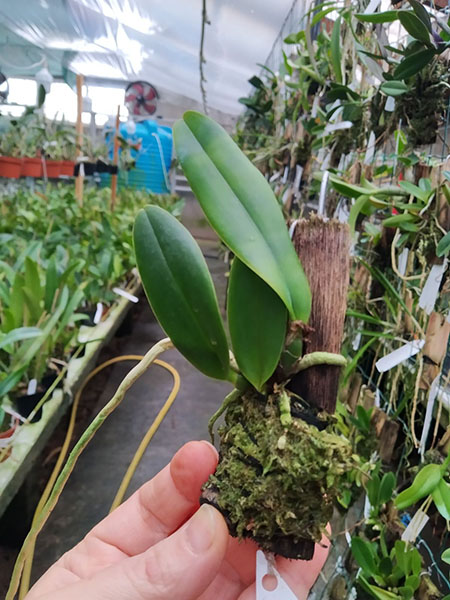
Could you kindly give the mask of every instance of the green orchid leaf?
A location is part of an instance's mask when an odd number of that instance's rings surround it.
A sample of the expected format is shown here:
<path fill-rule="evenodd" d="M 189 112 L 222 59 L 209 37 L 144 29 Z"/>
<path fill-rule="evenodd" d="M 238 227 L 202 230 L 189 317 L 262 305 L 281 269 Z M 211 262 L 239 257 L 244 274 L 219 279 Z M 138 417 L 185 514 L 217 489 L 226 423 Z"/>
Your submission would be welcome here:
<path fill-rule="evenodd" d="M 393 75 L 396 80 L 402 79 L 406 79 L 416 74 L 424 68 L 431 61 L 435 54 L 434 49 L 423 49 L 406 56 L 399 64 L 394 71 Z"/>
<path fill-rule="evenodd" d="M 284 302 L 292 319 L 307 322 L 311 307 L 311 297 L 308 282 L 290 239 L 281 210 L 270 186 L 264 177 L 242 152 L 221 126 L 202 114 L 189 110 L 174 126 L 174 135 L 176 151 L 184 172 L 210 223 L 221 238 L 237 257 L 270 286 Z"/>
<path fill-rule="evenodd" d="M 426 496 L 432 493 L 439 483 L 442 477 L 441 469 L 440 465 L 432 464 L 428 464 L 421 469 L 414 478 L 413 483 L 399 494 L 395 500 L 395 504 L 398 509 L 402 509 L 407 508 Z"/>
<path fill-rule="evenodd" d="M 385 82 L 380 86 L 380 90 L 387 95 L 392 96 L 399 96 L 407 92 L 409 88 L 403 81 L 391 80 Z"/>
<path fill-rule="evenodd" d="M 422 22 L 426 27 L 429 32 L 432 33 L 432 28 L 430 16 L 428 12 L 423 5 L 419 0 L 407 0 L 412 7 L 416 15 Z"/>
<path fill-rule="evenodd" d="M 21 341 L 39 336 L 42 332 L 40 328 L 34 327 L 21 327 L 11 330 L 5 335 L 0 338 L 0 349 L 3 349 L 9 345 L 19 341 Z"/>
<path fill-rule="evenodd" d="M 379 491 L 379 495 L 378 500 L 379 504 L 384 504 L 392 499 L 393 492 L 396 485 L 396 478 L 394 472 L 389 472 L 384 474 L 381 480 Z"/>
<path fill-rule="evenodd" d="M 442 517 L 447 520 L 450 520 L 450 485 L 442 478 L 436 487 L 431 494 L 435 505 Z"/>
<path fill-rule="evenodd" d="M 387 218 L 382 221 L 383 227 L 398 227 L 402 225 L 407 222 L 411 222 L 415 220 L 414 216 L 408 213 L 403 213 L 405 214 L 396 215 Z"/>
<path fill-rule="evenodd" d="M 398 18 L 397 13 L 399 11 L 393 10 L 381 12 L 373 13 L 358 13 L 354 15 L 357 19 L 361 21 L 375 23 L 380 23 L 393 22 Z"/>
<path fill-rule="evenodd" d="M 437 245 L 436 251 L 436 255 L 437 257 L 441 257 L 447 254 L 450 250 L 450 232 L 447 232 L 441 239 Z"/>
<path fill-rule="evenodd" d="M 377 586 L 369 583 L 364 576 L 360 575 L 358 578 L 358 582 L 362 585 L 363 589 L 367 592 L 373 597 L 377 600 L 402 600 L 402 596 L 399 595 Z"/>
<path fill-rule="evenodd" d="M 351 551 L 356 561 L 361 568 L 367 575 L 372 576 L 376 575 L 378 570 L 378 564 L 379 560 L 375 550 L 371 543 L 362 539 L 362 538 L 356 536 L 351 539 Z"/>
<path fill-rule="evenodd" d="M 441 556 L 441 560 L 446 563 L 449 564 L 450 564 L 450 548 L 449 548 L 445 550 Z"/>
<path fill-rule="evenodd" d="M 174 217 L 164 210 L 155 206 L 148 206 L 137 214 L 134 229 L 134 241 L 137 264 L 146 294 L 156 317 L 176 348 L 197 368 L 208 376 L 218 379 L 226 379 L 230 376 L 228 346 L 224 329 L 212 280 L 200 248 L 186 228 Z"/>
<path fill-rule="evenodd" d="M 336 80 L 336 82 L 341 84 L 343 80 L 341 62 L 341 50 L 340 46 L 341 24 L 341 17 L 339 16 L 336 20 L 334 24 L 331 37 L 330 56 Z"/>
<path fill-rule="evenodd" d="M 428 45 L 430 44 L 430 33 L 427 28 L 427 27 L 417 15 L 413 11 L 403 10 L 398 10 L 398 17 L 401 23 L 408 33 L 414 38 Z"/>
<path fill-rule="evenodd" d="M 273 373 L 280 359 L 286 333 L 287 317 L 287 310 L 279 296 L 259 277 L 235 257 L 230 272 L 228 295 L 228 320 L 233 351 L 239 368 L 244 375 L 256 389 L 261 390 L 263 385 Z"/>

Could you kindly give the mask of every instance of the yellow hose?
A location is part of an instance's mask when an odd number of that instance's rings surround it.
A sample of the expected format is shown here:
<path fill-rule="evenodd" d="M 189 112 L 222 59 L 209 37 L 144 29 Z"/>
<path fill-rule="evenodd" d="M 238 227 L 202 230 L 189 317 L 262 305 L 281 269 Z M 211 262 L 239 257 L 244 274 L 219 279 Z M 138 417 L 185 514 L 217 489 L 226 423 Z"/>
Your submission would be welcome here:
<path fill-rule="evenodd" d="M 81 396 L 86 386 L 95 375 L 108 366 L 122 361 L 131 360 L 139 361 L 145 357 L 141 355 L 125 355 L 110 359 L 98 366 L 86 377 L 75 396 L 72 406 L 67 432 L 56 463 L 34 513 L 32 527 L 35 525 L 37 518 L 48 499 L 61 469 L 68 452 L 75 424 L 78 407 Z M 155 359 L 154 363 L 168 370 L 173 376 L 173 386 L 170 394 L 165 403 L 142 440 L 127 470 L 111 507 L 110 512 L 120 504 L 139 463 L 147 447 L 173 403 L 178 393 L 180 386 L 180 377 L 178 371 L 171 365 L 159 359 Z M 34 543 L 30 548 L 23 570 L 19 594 L 19 600 L 23 600 L 29 590 L 35 546 Z"/>

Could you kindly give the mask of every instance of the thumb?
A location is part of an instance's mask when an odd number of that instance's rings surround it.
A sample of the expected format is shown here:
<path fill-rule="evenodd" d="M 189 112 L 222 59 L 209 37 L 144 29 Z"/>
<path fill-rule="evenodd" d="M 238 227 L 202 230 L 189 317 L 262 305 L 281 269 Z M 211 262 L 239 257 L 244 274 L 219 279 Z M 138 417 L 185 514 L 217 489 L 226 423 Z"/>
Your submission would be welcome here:
<path fill-rule="evenodd" d="M 171 600 L 177 598 L 192 600 L 198 598 L 214 579 L 224 558 L 228 541 L 228 530 L 222 515 L 214 508 L 205 504 L 178 531 L 141 554 L 127 559 L 94 575 L 91 579 L 77 582 L 64 590 L 64 600 L 73 600 L 85 597 L 91 600 Z M 45 596 L 45 600 L 54 600 L 62 598 L 60 589 L 59 594 Z"/>

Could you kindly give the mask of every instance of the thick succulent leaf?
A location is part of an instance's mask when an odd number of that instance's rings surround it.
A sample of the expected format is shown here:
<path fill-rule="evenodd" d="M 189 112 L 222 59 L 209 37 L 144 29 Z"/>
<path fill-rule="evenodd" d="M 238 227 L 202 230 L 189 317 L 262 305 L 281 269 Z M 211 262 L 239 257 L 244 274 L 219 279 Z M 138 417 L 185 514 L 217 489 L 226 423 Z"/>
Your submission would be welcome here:
<path fill-rule="evenodd" d="M 311 298 L 307 280 L 289 237 L 282 213 L 270 186 L 263 176 L 241 151 L 221 126 L 202 114 L 189 110 L 174 126 L 174 135 L 176 151 L 185 174 L 209 221 L 220 237 L 242 262 L 258 275 L 281 297 L 293 319 L 307 321 L 310 312 Z"/>
<path fill-rule="evenodd" d="M 210 377 L 221 379 L 227 379 L 229 375 L 229 357 L 227 341 L 212 280 L 200 249 L 194 239 L 181 223 L 166 211 L 156 206 L 149 206 L 140 211 L 136 217 L 134 229 L 134 242 L 137 264 L 146 294 L 156 317 L 176 348 L 198 369 Z"/>
<path fill-rule="evenodd" d="M 285 337 L 288 313 L 285 305 L 277 294 L 257 275 L 236 257 L 231 268 L 228 293 L 228 320 L 233 351 L 238 365 L 242 373 L 252 384 L 255 388 L 260 389 L 273 373 L 280 359 Z"/>

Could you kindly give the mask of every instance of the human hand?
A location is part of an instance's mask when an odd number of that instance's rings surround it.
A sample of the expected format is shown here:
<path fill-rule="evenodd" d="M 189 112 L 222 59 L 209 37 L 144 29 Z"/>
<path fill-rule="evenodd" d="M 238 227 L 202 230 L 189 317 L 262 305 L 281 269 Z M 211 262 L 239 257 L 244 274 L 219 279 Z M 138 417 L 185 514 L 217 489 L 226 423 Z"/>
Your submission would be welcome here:
<path fill-rule="evenodd" d="M 257 545 L 250 541 L 239 542 L 229 535 L 224 519 L 217 510 L 207 505 L 199 506 L 200 488 L 217 466 L 217 451 L 208 442 L 189 442 L 177 452 L 168 466 L 101 522 L 74 548 L 62 556 L 41 578 L 26 596 L 26 600 L 191 600 L 255 600 L 255 566 Z M 324 564 L 328 551 L 326 547 L 317 545 L 314 560 L 307 562 L 277 558 L 277 569 L 300 600 L 304 600 Z"/>

